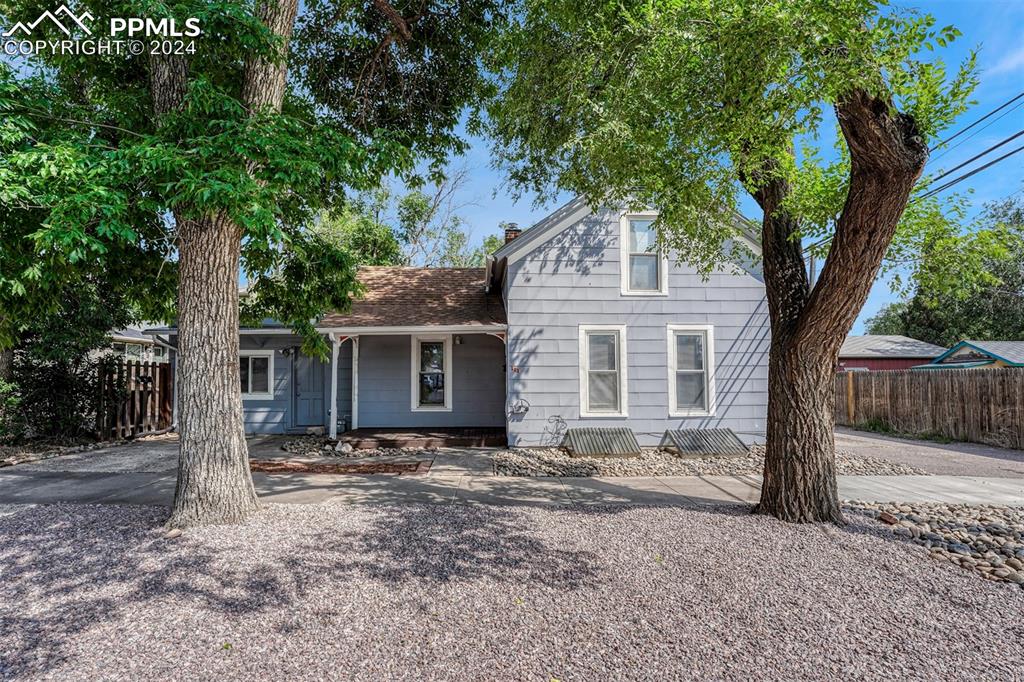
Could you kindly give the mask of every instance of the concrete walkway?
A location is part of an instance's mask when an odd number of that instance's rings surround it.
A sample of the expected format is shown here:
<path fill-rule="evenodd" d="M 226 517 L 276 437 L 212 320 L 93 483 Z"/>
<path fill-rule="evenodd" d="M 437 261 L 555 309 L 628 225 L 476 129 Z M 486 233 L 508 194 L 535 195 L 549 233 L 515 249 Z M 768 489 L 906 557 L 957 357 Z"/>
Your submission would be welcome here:
<path fill-rule="evenodd" d="M 266 502 L 352 504 L 451 503 L 527 506 L 607 504 L 686 505 L 752 503 L 758 501 L 760 478 L 755 476 L 666 477 L 646 478 L 517 478 L 468 474 L 456 475 L 439 472 L 424 476 L 346 476 L 314 474 L 253 474 L 258 495 Z M 0 504 L 81 503 L 170 505 L 176 480 L 173 473 L 120 473 L 64 471 L 32 471 L 16 467 L 0 470 Z M 847 476 L 839 478 L 840 497 L 875 502 L 910 502 L 923 501 L 1024 506 L 1024 479 L 939 476 Z"/>

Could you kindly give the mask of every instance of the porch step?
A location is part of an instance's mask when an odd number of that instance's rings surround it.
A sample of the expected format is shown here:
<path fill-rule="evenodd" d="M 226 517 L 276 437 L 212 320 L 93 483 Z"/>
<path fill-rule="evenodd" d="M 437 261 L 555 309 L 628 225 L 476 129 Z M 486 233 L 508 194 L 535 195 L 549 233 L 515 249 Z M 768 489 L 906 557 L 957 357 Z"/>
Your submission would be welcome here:
<path fill-rule="evenodd" d="M 397 448 L 485 447 L 507 447 L 507 435 L 503 428 L 479 428 L 433 428 L 424 430 L 363 428 L 349 431 L 339 435 L 339 441 L 350 444 L 355 449 Z"/>

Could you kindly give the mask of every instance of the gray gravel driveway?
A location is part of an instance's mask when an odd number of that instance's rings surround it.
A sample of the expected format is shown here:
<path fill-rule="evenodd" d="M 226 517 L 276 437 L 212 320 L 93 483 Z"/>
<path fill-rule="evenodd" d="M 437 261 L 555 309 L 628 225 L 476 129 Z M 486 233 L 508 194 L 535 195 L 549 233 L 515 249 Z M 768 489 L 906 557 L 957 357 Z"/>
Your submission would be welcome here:
<path fill-rule="evenodd" d="M 1014 679 L 1024 666 L 1024 590 L 987 582 L 951 565 L 926 559 L 925 550 L 876 533 L 863 519 L 846 529 L 788 525 L 736 509 L 626 508 L 547 509 L 413 505 L 364 507 L 271 505 L 243 526 L 194 530 L 175 540 L 163 539 L 159 526 L 166 510 L 146 507 L 68 505 L 0 508 L 0 677 L 24 679 L 507 679 L 512 680 L 695 679 Z"/>
<path fill-rule="evenodd" d="M 836 447 L 857 455 L 882 459 L 914 467 L 936 475 L 1024 478 L 1024 451 L 999 448 L 973 443 L 944 443 L 898 438 L 840 427 L 836 429 Z"/>

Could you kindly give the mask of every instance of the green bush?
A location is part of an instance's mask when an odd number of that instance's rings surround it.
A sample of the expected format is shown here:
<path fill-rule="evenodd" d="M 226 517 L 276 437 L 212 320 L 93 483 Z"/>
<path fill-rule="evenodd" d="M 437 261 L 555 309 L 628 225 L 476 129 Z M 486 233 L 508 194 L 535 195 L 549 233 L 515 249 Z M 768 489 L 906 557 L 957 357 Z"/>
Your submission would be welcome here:
<path fill-rule="evenodd" d="M 20 409 L 22 400 L 18 386 L 14 383 L 0 380 L 0 444 L 18 443 L 25 437 L 26 427 L 23 414 Z"/>

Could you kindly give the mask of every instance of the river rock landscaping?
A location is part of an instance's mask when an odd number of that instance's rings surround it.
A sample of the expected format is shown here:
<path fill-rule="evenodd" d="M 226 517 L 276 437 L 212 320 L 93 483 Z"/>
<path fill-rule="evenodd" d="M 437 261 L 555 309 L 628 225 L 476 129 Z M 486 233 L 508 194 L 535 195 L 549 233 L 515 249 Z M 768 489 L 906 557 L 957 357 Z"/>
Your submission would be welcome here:
<path fill-rule="evenodd" d="M 639 457 L 572 457 L 560 450 L 552 448 L 507 450 L 494 454 L 495 474 L 502 476 L 548 477 L 587 477 L 757 475 L 762 474 L 764 463 L 764 446 L 753 446 L 747 456 L 694 458 L 680 457 L 661 449 L 644 449 Z M 836 456 L 839 475 L 926 475 L 924 471 L 909 466 L 880 459 L 837 452 Z"/>
<path fill-rule="evenodd" d="M 953 564 L 976 572 L 987 580 L 1010 583 L 1024 588 L 1024 509 L 1008 507 L 925 503 L 901 504 L 885 504 L 853 502 L 847 505 L 850 510 L 877 520 L 888 527 L 891 532 L 927 549 L 933 559 Z"/>
<path fill-rule="evenodd" d="M 433 454 L 438 449 L 434 448 L 391 448 L 355 449 L 349 444 L 337 441 L 333 441 L 323 436 L 311 435 L 305 435 L 285 442 L 281 445 L 281 449 L 292 454 L 309 457 L 320 457 L 324 456 L 354 458 L 379 457 L 413 457 L 426 453 Z"/>

